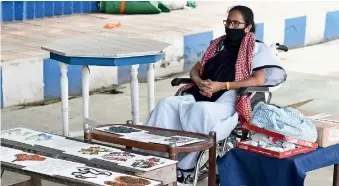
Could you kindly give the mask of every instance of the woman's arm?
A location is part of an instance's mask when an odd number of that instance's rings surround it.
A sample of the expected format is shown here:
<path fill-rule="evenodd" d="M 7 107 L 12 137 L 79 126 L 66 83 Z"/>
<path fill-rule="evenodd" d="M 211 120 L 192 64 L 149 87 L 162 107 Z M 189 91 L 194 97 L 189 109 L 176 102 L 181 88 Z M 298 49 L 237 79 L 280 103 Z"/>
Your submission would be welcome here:
<path fill-rule="evenodd" d="M 202 90 L 207 88 L 205 87 L 208 87 L 212 84 L 208 81 L 204 80 L 201 79 L 200 74 L 200 70 L 201 66 L 200 61 L 193 66 L 193 67 L 190 72 L 190 77 L 194 84 L 196 84 L 199 88 L 201 90 L 200 93 L 204 96 L 210 97 L 213 94 L 211 93 L 205 92 Z"/>
<path fill-rule="evenodd" d="M 263 86 L 264 84 L 265 78 L 265 74 L 264 70 L 260 70 L 255 72 L 254 72 L 252 77 L 249 78 L 244 80 L 234 82 L 230 82 L 229 85 L 229 89 L 238 89 L 242 87 L 250 87 Z M 226 85 L 226 81 L 225 83 L 224 81 L 222 90 L 227 88 Z"/>
<path fill-rule="evenodd" d="M 195 84 L 199 86 L 200 85 L 202 80 L 200 76 L 200 69 L 201 67 L 200 62 L 197 62 L 193 67 L 190 72 L 190 78 Z"/>
<path fill-rule="evenodd" d="M 233 82 L 229 82 L 229 88 L 230 90 L 234 89 L 238 89 L 242 87 L 248 87 L 263 86 L 264 84 L 265 78 L 265 74 L 264 70 L 260 70 L 255 72 L 254 71 L 253 76 L 252 76 L 249 78 L 244 80 Z M 210 97 L 213 93 L 218 92 L 218 91 L 227 89 L 227 85 L 226 82 L 213 82 L 209 80 L 207 81 L 202 82 L 203 86 L 202 90 L 202 94 L 207 95 Z"/>

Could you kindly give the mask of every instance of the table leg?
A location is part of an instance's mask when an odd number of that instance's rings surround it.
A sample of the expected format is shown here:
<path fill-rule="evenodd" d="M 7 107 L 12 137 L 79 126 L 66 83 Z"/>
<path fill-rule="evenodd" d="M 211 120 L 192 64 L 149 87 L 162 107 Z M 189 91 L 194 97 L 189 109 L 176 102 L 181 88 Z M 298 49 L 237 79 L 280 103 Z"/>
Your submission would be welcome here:
<path fill-rule="evenodd" d="M 91 142 L 90 135 L 90 128 L 87 122 L 86 121 L 89 117 L 89 79 L 89 67 L 84 65 L 83 67 L 82 65 L 82 88 L 83 106 L 83 122 L 84 136 L 84 140 L 87 142 Z"/>
<path fill-rule="evenodd" d="M 148 64 L 147 80 L 148 88 L 148 110 L 150 114 L 151 112 L 154 108 L 154 86 L 155 82 L 153 81 L 155 81 L 154 72 L 154 64 Z"/>
<path fill-rule="evenodd" d="M 334 166 L 333 177 L 333 186 L 339 186 L 339 164 L 335 164 Z"/>
<path fill-rule="evenodd" d="M 177 160 L 177 159 L 176 144 L 174 143 L 170 143 L 169 146 L 169 158 L 172 160 Z M 177 182 L 173 182 L 173 186 L 177 186 Z"/>
<path fill-rule="evenodd" d="M 132 116 L 133 124 L 139 124 L 139 94 L 138 77 L 138 71 L 139 65 L 132 65 L 131 68 L 131 93 L 132 111 Z"/>
<path fill-rule="evenodd" d="M 212 131 L 208 134 L 213 138 L 213 147 L 209 149 L 209 163 L 208 182 L 208 186 L 215 186 L 216 184 L 216 132 Z"/>
<path fill-rule="evenodd" d="M 68 79 L 67 75 L 68 69 L 68 64 L 62 63 L 61 61 L 60 65 L 61 79 L 60 78 L 61 90 L 61 94 L 62 110 L 61 108 L 62 114 L 63 133 L 64 136 L 69 136 L 69 118 L 68 113 L 69 115 L 68 100 Z"/>

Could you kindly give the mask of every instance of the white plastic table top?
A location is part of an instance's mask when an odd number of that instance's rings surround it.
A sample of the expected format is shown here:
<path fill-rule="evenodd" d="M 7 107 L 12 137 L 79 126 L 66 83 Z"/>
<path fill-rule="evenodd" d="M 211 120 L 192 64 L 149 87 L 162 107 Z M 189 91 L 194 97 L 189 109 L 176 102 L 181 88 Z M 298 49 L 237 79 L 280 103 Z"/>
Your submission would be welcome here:
<path fill-rule="evenodd" d="M 82 36 L 56 40 L 41 47 L 42 49 L 50 52 L 52 59 L 73 65 L 86 65 L 109 66 L 116 66 L 140 64 L 150 63 L 155 62 L 152 60 L 160 60 L 163 56 L 163 50 L 171 44 L 143 38 L 131 37 L 130 38 L 113 36 L 89 35 L 87 36 Z M 137 56 L 140 60 L 134 60 Z M 141 59 L 142 56 L 145 59 Z"/>
<path fill-rule="evenodd" d="M 53 53 L 66 56 L 85 57 L 91 57 L 114 58 L 127 57 L 149 55 L 156 55 L 160 53 L 160 51 L 169 46 L 169 44 L 157 41 L 144 38 L 130 37 L 129 38 L 123 37 L 112 36 L 92 35 L 88 35 L 56 40 L 52 42 L 42 46 L 42 49 L 46 50 Z"/>
<path fill-rule="evenodd" d="M 50 52 L 50 58 L 55 60 L 60 61 L 61 81 L 60 79 L 61 87 L 62 114 L 63 132 L 64 136 L 70 136 L 68 121 L 69 119 L 68 114 L 69 110 L 68 105 L 68 76 L 67 78 L 68 65 L 82 65 L 82 85 L 83 107 L 83 118 L 84 131 L 88 130 L 88 125 L 86 122 L 89 116 L 88 112 L 89 102 L 89 69 L 91 65 L 98 66 L 131 66 L 131 89 L 132 111 L 133 124 L 139 124 L 139 105 L 138 70 L 139 64 L 148 64 L 147 78 L 148 86 L 148 103 L 149 111 L 153 110 L 154 106 L 154 63 L 162 59 L 165 56 L 163 50 L 170 45 L 170 44 L 143 38 L 131 37 L 104 36 L 96 35 L 85 35 L 87 36 L 82 36 L 56 40 L 41 47 L 42 49 Z"/>

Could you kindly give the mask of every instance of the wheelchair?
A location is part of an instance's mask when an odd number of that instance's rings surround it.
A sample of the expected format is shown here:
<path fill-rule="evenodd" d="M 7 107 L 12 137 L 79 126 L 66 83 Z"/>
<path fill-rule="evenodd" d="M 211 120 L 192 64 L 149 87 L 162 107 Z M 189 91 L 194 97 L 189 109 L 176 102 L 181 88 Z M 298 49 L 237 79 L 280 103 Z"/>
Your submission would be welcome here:
<path fill-rule="evenodd" d="M 237 92 L 238 96 L 249 95 L 251 100 L 251 108 L 254 108 L 255 105 L 260 102 L 263 102 L 269 105 L 272 97 L 272 89 L 277 89 L 281 85 L 274 87 L 269 87 L 265 86 L 261 87 L 246 87 L 240 88 Z M 228 151 L 237 146 L 237 142 L 245 140 L 249 138 L 249 132 L 242 129 L 240 123 L 238 123 L 231 133 L 230 136 L 223 140 L 217 142 L 217 153 L 216 151 L 217 158 L 225 155 Z M 200 152 L 197 161 L 193 179 L 191 181 L 194 186 L 196 186 L 198 181 L 203 180 L 208 177 L 208 150 L 206 151 Z M 190 78 L 174 78 L 171 82 L 171 86 L 178 86 L 190 83 L 192 82 Z M 276 54 L 281 51 L 286 52 L 288 51 L 288 47 L 284 45 L 281 45 L 278 43 L 270 47 L 273 48 L 278 52 Z M 219 180 L 218 175 L 216 181 L 219 185 Z"/>

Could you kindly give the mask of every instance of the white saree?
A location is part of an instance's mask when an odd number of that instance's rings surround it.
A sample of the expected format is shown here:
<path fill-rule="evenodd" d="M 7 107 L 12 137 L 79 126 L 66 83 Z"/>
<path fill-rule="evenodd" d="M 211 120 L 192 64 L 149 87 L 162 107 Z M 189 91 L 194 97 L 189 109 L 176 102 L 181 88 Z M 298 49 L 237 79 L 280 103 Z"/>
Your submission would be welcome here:
<path fill-rule="evenodd" d="M 196 102 L 192 95 L 174 96 L 165 97 L 159 101 L 155 108 L 150 114 L 148 120 L 145 122 L 147 126 L 150 126 L 169 129 L 185 131 L 207 134 L 211 131 L 215 131 L 217 140 L 218 141 L 225 139 L 229 136 L 231 132 L 236 126 L 238 122 L 238 114 L 235 109 L 235 104 L 237 95 L 235 90 L 226 91 L 216 102 Z M 285 81 L 286 79 L 286 73 L 280 66 L 278 58 L 274 52 L 268 47 L 265 44 L 256 42 L 253 57 L 251 68 L 251 72 L 258 70 L 265 70 L 265 85 L 275 86 Z M 186 170 L 194 168 L 197 160 L 198 153 L 189 153 L 183 156 L 180 156 L 179 161 L 178 168 Z"/>

